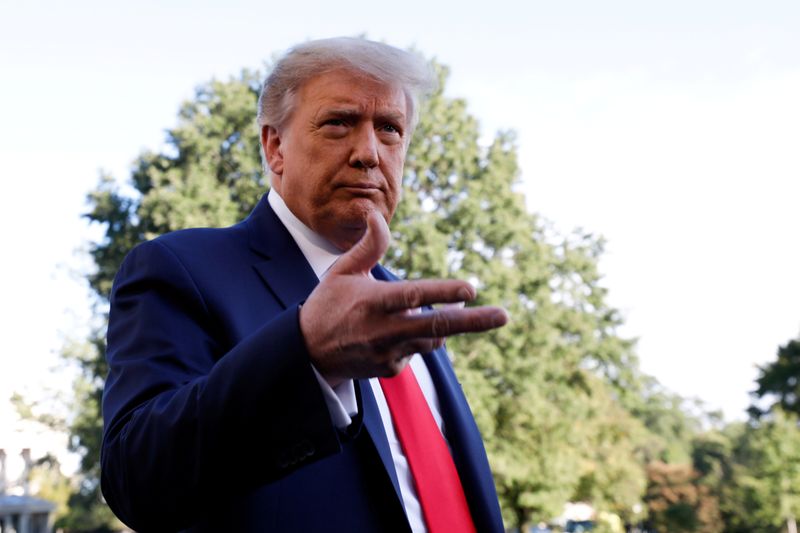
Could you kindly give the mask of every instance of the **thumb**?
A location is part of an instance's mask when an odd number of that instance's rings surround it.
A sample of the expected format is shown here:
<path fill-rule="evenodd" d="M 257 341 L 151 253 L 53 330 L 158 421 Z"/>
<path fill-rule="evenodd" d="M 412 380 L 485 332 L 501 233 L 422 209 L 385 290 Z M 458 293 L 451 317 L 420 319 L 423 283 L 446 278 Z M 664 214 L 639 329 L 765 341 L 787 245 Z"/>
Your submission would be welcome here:
<path fill-rule="evenodd" d="M 366 217 L 367 227 L 364 234 L 359 241 L 337 260 L 336 264 L 331 269 L 331 273 L 342 274 L 367 273 L 378 263 L 387 250 L 390 240 L 390 232 L 387 224 L 382 215 L 376 210 L 371 210 Z"/>

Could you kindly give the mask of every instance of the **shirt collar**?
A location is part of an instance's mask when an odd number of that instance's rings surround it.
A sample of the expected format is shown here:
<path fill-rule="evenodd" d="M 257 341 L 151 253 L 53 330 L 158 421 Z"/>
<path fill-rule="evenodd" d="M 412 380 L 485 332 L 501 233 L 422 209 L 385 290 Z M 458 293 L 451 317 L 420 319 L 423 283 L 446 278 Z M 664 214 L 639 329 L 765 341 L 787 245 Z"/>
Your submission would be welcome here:
<path fill-rule="evenodd" d="M 318 278 L 322 279 L 327 271 L 342 254 L 332 243 L 309 228 L 299 219 L 294 215 L 277 192 L 271 188 L 268 193 L 268 202 L 279 219 L 289 232 Z"/>

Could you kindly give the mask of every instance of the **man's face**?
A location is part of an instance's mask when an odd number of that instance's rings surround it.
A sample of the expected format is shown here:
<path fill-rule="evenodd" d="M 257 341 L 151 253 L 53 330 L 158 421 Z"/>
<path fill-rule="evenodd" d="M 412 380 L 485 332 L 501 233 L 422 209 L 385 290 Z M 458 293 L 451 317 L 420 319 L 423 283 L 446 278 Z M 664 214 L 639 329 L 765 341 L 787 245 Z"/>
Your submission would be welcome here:
<path fill-rule="evenodd" d="M 279 130 L 269 127 L 262 129 L 262 141 L 272 174 L 272 185 L 295 215 L 309 227 L 342 250 L 347 250 L 360 239 L 366 227 L 366 214 L 377 209 L 387 221 L 391 220 L 399 200 L 409 118 L 406 97 L 401 87 L 387 86 L 358 73 L 343 69 L 329 72 L 310 79 L 298 91 L 290 118 Z"/>

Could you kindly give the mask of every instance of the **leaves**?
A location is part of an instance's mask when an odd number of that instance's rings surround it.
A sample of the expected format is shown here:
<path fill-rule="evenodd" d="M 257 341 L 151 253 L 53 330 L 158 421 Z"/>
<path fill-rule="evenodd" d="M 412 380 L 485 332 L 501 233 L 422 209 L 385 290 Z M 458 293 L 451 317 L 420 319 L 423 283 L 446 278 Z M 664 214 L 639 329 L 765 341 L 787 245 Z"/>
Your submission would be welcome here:
<path fill-rule="evenodd" d="M 800 414 L 800 339 L 791 340 L 784 346 L 779 347 L 776 360 L 763 366 L 759 367 L 759 376 L 756 380 L 757 388 L 752 394 L 759 398 L 767 397 L 776 399 L 770 407 L 764 410 L 756 406 L 750 408 L 751 414 L 757 417 L 761 416 L 773 408 L 778 407 L 785 411 Z"/>

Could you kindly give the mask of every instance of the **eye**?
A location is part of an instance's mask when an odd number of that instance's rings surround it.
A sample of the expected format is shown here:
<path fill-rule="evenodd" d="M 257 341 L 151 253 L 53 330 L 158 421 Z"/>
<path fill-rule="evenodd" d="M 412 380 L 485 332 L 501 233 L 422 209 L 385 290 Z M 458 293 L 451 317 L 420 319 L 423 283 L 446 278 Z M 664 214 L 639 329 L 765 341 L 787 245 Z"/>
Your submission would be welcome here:
<path fill-rule="evenodd" d="M 322 134 L 329 138 L 342 138 L 347 134 L 350 123 L 348 122 L 346 118 L 341 118 L 331 117 L 323 120 L 320 124 L 319 129 Z"/>
<path fill-rule="evenodd" d="M 391 123 L 387 123 L 378 128 L 382 131 L 388 133 L 401 134 L 401 132 L 400 128 Z"/>

